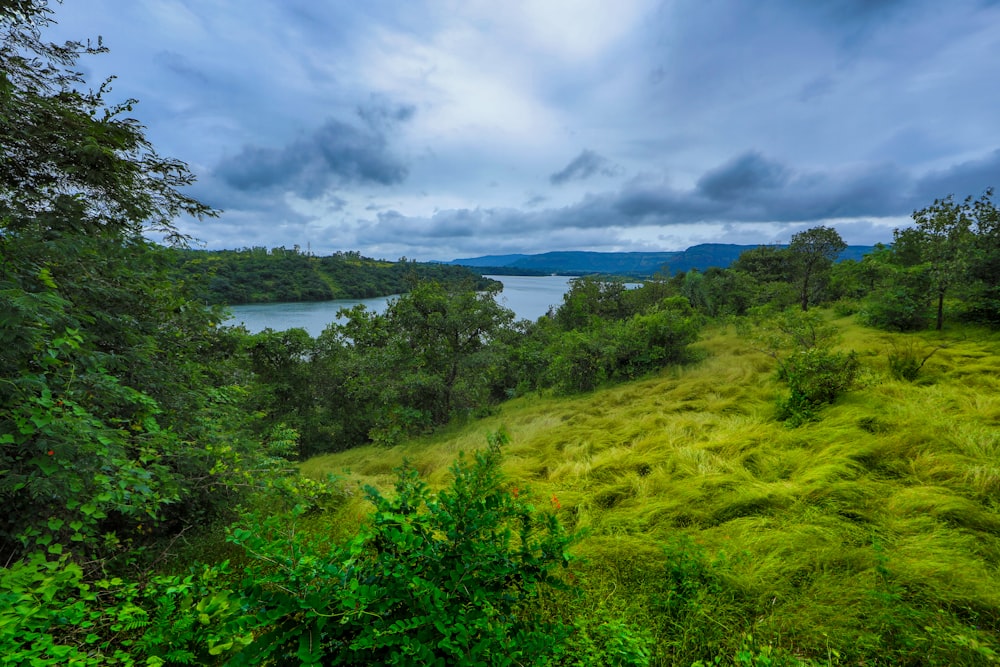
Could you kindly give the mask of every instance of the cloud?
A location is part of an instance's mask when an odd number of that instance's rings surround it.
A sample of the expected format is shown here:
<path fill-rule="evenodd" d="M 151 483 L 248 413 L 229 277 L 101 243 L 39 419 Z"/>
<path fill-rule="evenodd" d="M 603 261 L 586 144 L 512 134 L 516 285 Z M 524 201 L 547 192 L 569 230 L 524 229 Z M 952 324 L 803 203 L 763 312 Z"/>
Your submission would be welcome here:
<path fill-rule="evenodd" d="M 752 151 L 739 156 L 718 168 L 711 170 L 702 176 L 697 185 L 699 191 L 711 199 L 727 201 L 735 199 L 762 190 L 773 190 L 786 184 L 788 179 L 788 170 L 782 165 L 774 161 L 765 159 L 759 152 Z"/>
<path fill-rule="evenodd" d="M 891 163 L 868 163 L 832 170 L 808 170 L 795 168 L 751 150 L 705 172 L 693 188 L 677 189 L 663 181 L 635 180 L 615 191 L 588 195 L 568 206 L 532 210 L 498 207 L 484 207 L 441 210 L 430 216 L 409 216 L 394 210 L 380 215 L 366 226 L 366 240 L 374 244 L 403 236 L 416 242 L 433 239 L 483 237 L 502 239 L 549 234 L 557 230 L 624 229 L 648 226 L 670 226 L 700 224 L 813 224 L 832 219 L 882 218 L 907 215 L 919 201 L 917 181 L 906 171 Z M 989 159 L 962 165 L 946 174 L 977 173 L 991 170 L 1000 159 L 1000 150 Z"/>
<path fill-rule="evenodd" d="M 415 115 L 416 107 L 409 104 L 394 104 L 374 94 L 367 103 L 361 105 L 358 110 L 358 115 L 366 125 L 373 130 L 386 132 L 401 124 L 411 120 Z"/>
<path fill-rule="evenodd" d="M 161 51 L 153 56 L 154 62 L 162 66 L 177 76 L 182 80 L 200 85 L 207 85 L 211 84 L 210 77 L 203 71 L 197 67 L 185 56 L 176 52 L 170 51 Z"/>
<path fill-rule="evenodd" d="M 395 185 L 404 182 L 409 172 L 408 166 L 390 150 L 388 135 L 393 126 L 413 118 L 414 108 L 406 106 L 391 107 L 372 105 L 360 109 L 361 126 L 330 119 L 314 131 L 278 149 L 246 146 L 237 154 L 222 160 L 215 169 L 215 175 L 229 186 L 240 191 L 271 190 L 288 191 L 308 199 L 317 198 L 331 188 L 353 184 Z"/>
<path fill-rule="evenodd" d="M 608 159 L 589 149 L 585 149 L 565 167 L 561 170 L 550 175 L 550 182 L 554 185 L 561 185 L 572 180 L 585 180 L 597 174 L 605 176 L 615 176 L 620 172 Z"/>
<path fill-rule="evenodd" d="M 978 197 L 989 187 L 1000 187 L 1000 148 L 980 159 L 965 161 L 946 169 L 932 172 L 920 179 L 916 188 L 922 202 L 921 207 L 930 203 L 933 199 L 942 198 L 952 193 L 958 199 L 963 199 L 968 196 Z"/>

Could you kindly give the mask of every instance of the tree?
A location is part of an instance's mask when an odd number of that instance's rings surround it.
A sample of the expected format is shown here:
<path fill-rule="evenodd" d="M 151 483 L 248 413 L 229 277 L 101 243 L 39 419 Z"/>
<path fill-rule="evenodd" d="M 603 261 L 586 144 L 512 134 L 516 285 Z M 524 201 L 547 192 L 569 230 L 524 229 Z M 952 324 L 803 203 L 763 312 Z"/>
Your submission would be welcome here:
<path fill-rule="evenodd" d="M 996 327 L 1000 326 L 1000 212 L 992 201 L 993 192 L 992 188 L 986 190 L 983 196 L 973 203 L 973 239 L 969 264 L 969 277 L 975 282 L 976 288 L 972 296 L 968 314 L 971 319 Z"/>
<path fill-rule="evenodd" d="M 380 443 L 392 444 L 404 435 L 446 422 L 453 416 L 485 406 L 494 395 L 494 383 L 505 377 L 505 332 L 514 320 L 514 313 L 496 303 L 493 291 L 479 292 L 471 284 L 447 287 L 433 280 L 416 284 L 410 292 L 391 302 L 384 314 L 373 313 L 362 306 L 346 311 L 347 322 L 333 325 L 320 335 L 317 362 L 339 375 L 342 389 L 327 396 L 333 413 L 341 413 L 347 421 L 368 424 L 367 435 Z M 352 406 L 350 414 L 342 412 L 339 406 Z M 356 433 L 358 429 L 345 422 L 348 431 Z"/>
<path fill-rule="evenodd" d="M 625 284 L 620 281 L 610 281 L 591 276 L 585 276 L 572 281 L 569 289 L 563 296 L 563 302 L 554 312 L 554 320 L 565 331 L 587 327 L 596 319 L 613 320 L 621 320 L 631 315 L 627 301 Z"/>
<path fill-rule="evenodd" d="M 110 80 L 87 92 L 80 91 L 86 85 L 76 65 L 79 56 L 99 54 L 106 50 L 99 40 L 96 45 L 71 42 L 59 45 L 43 41 L 40 30 L 54 22 L 46 0 L 16 0 L 0 3 L 0 158 L 4 166 L 0 173 L 0 228 L 6 232 L 32 228 L 52 233 L 100 231 L 133 236 L 145 229 L 156 231 L 173 240 L 182 240 L 173 220 L 181 213 L 199 217 L 216 214 L 213 210 L 178 190 L 195 179 L 184 163 L 159 156 L 145 137 L 141 123 L 124 115 L 132 111 L 135 99 L 109 105 L 104 100 Z"/>
<path fill-rule="evenodd" d="M 52 554 L 75 552 L 89 558 L 115 552 L 128 540 L 136 546 L 160 532 L 204 521 L 207 513 L 233 501 L 218 489 L 242 445 L 239 420 L 227 403 L 229 337 L 214 326 L 220 314 L 195 304 L 166 274 L 165 250 L 143 240 L 142 231 L 153 230 L 179 240 L 174 221 L 176 214 L 211 215 L 215 212 L 177 190 L 194 179 L 183 163 L 156 155 L 136 120 L 122 117 L 133 104 L 105 105 L 106 85 L 86 94 L 75 62 L 82 55 L 100 53 L 104 48 L 72 42 L 60 46 L 44 42 L 40 31 L 53 20 L 44 0 L 18 0 L 0 4 L 0 325 L 0 501 L 6 509 L 0 521 L 0 557 L 5 561 L 42 546 Z"/>
<path fill-rule="evenodd" d="M 783 306 L 793 304 L 798 299 L 792 287 L 793 277 L 793 266 L 788 249 L 775 246 L 761 246 L 743 251 L 727 270 L 733 274 L 733 286 L 738 288 L 738 294 L 726 294 L 726 301 L 734 301 L 741 305 L 736 309 L 743 313 L 750 307 L 773 303 Z"/>
<path fill-rule="evenodd" d="M 793 261 L 794 279 L 798 284 L 801 309 L 806 312 L 823 279 L 827 277 L 835 259 L 847 246 L 835 229 L 823 226 L 819 226 L 794 235 L 788 248 L 789 254 Z"/>
<path fill-rule="evenodd" d="M 913 213 L 914 227 L 894 231 L 894 239 L 903 254 L 913 254 L 919 257 L 929 276 L 931 295 L 936 300 L 936 330 L 942 330 L 945 298 L 951 288 L 967 273 L 971 243 L 972 206 L 970 197 L 958 205 L 950 195 L 943 199 L 937 199 L 929 206 Z"/>

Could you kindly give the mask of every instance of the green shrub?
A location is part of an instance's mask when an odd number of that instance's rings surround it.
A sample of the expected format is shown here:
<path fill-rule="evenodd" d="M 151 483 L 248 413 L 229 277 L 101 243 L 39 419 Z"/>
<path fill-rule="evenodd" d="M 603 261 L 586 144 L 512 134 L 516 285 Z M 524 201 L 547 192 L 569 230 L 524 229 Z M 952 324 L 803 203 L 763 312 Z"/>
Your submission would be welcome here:
<path fill-rule="evenodd" d="M 605 665 L 609 667 L 647 667 L 651 662 L 653 641 L 649 630 L 638 628 L 606 612 L 600 612 L 593 616 L 581 616 L 576 619 L 572 634 L 566 642 L 564 658 L 554 664 L 569 667 L 591 667 L 595 665 Z"/>
<path fill-rule="evenodd" d="M 889 331 L 907 332 L 920 330 L 927 327 L 929 320 L 926 299 L 916 291 L 904 286 L 896 286 L 873 294 L 865 300 L 858 314 L 860 321 L 865 325 Z"/>
<path fill-rule="evenodd" d="M 632 379 L 672 363 L 684 362 L 688 357 L 687 346 L 697 340 L 700 324 L 699 319 L 682 296 L 664 300 L 655 310 L 617 321 L 594 321 L 589 328 L 566 331 L 556 336 L 547 349 L 551 361 L 544 381 L 564 394 L 594 390 L 605 381 Z"/>
<path fill-rule="evenodd" d="M 219 585 L 227 566 L 199 568 L 188 574 L 154 577 L 143 585 L 118 578 L 88 579 L 80 566 L 65 557 L 52 561 L 37 553 L 0 571 L 0 665 L 71 665 L 80 666 L 117 665 L 212 664 L 216 657 L 250 641 L 249 636 L 233 637 L 226 626 L 241 613 L 239 597 Z"/>
<path fill-rule="evenodd" d="M 779 367 L 778 376 L 789 384 L 790 395 L 779 403 L 778 418 L 794 426 L 815 419 L 815 410 L 824 404 L 832 403 L 853 385 L 860 369 L 860 365 L 854 352 L 844 353 L 818 348 L 797 351 L 787 357 Z"/>
<path fill-rule="evenodd" d="M 321 536 L 308 537 L 285 518 L 266 521 L 263 530 L 244 528 L 234 530 L 231 538 L 254 556 L 242 589 L 246 617 L 230 625 L 230 636 L 240 637 L 252 632 L 253 642 L 231 657 L 231 665 L 256 665 L 289 660 L 300 665 L 372 664 L 389 665 L 545 665 L 569 634 L 570 626 L 542 615 L 540 599 L 548 589 L 564 586 L 555 569 L 569 562 L 565 550 L 571 540 L 553 514 L 538 514 L 523 495 L 506 489 L 499 467 L 504 436 L 497 434 L 471 464 L 460 458 L 451 468 L 454 478 L 449 488 L 434 495 L 411 467 L 399 470 L 394 497 L 388 498 L 369 486 L 366 491 L 375 509 L 367 526 L 348 544 L 326 544 Z"/>
<path fill-rule="evenodd" d="M 857 301 L 853 299 L 841 298 L 834 302 L 831 306 L 835 314 L 839 317 L 844 317 L 852 315 L 858 312 L 860 307 Z"/>

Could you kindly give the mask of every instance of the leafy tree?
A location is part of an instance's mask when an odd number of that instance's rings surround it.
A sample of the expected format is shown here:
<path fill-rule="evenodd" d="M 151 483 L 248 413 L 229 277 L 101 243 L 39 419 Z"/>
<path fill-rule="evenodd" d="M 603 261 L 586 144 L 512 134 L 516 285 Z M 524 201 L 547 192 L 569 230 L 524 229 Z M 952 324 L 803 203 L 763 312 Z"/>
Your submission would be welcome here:
<path fill-rule="evenodd" d="M 587 327 L 558 333 L 552 337 L 546 349 L 550 362 L 541 379 L 541 383 L 566 393 L 589 391 L 609 380 L 631 379 L 673 363 L 680 363 L 688 358 L 687 346 L 697 340 L 700 321 L 685 298 L 680 296 L 667 299 L 648 311 L 620 320 L 592 319 Z"/>
<path fill-rule="evenodd" d="M 807 311 L 816 294 L 827 279 L 834 260 L 847 246 L 835 229 L 824 226 L 820 226 L 793 235 L 788 248 L 788 254 L 792 261 L 793 278 L 798 285 L 799 299 L 802 311 Z"/>
<path fill-rule="evenodd" d="M 943 325 L 945 297 L 956 283 L 960 281 L 967 271 L 971 241 L 971 199 L 957 205 L 951 195 L 943 199 L 937 199 L 929 206 L 913 213 L 914 227 L 896 230 L 894 234 L 895 244 L 899 246 L 901 256 L 918 256 L 929 277 L 930 292 L 936 303 L 936 329 L 940 330 Z"/>
<path fill-rule="evenodd" d="M 629 316 L 632 312 L 629 307 L 625 286 L 622 282 L 604 280 L 591 276 L 586 276 L 572 281 L 569 290 L 563 295 L 563 302 L 554 312 L 553 317 L 557 324 L 565 331 L 587 327 L 596 319 L 619 320 Z"/>
<path fill-rule="evenodd" d="M 182 289 L 168 280 L 164 252 L 141 238 L 150 229 L 177 240 L 173 219 L 177 214 L 210 215 L 214 213 L 178 190 L 193 179 L 183 163 L 159 157 L 145 139 L 141 125 L 124 115 L 132 104 L 105 105 L 105 86 L 83 94 L 76 58 L 103 50 L 73 42 L 60 46 L 44 42 L 40 31 L 53 20 L 45 2 L 27 0 L 0 4 L 0 230 L 0 410 L 0 498 L 6 509 L 0 521 L 0 553 L 5 561 L 41 546 L 51 554 L 106 555 L 202 520 L 233 501 L 224 489 L 244 446 L 240 424 L 228 401 L 230 338 L 214 326 L 221 314 L 191 303 Z"/>
<path fill-rule="evenodd" d="M 447 287 L 437 282 L 418 283 L 410 292 L 391 302 L 385 313 L 374 313 L 360 306 L 344 312 L 348 321 L 331 325 L 320 337 L 317 358 L 323 373 L 339 379 L 339 387 L 330 387 L 325 399 L 331 412 L 343 415 L 345 438 L 350 431 L 352 447 L 360 430 L 377 441 L 390 444 L 406 434 L 447 422 L 450 418 L 485 406 L 496 394 L 494 385 L 507 375 L 505 333 L 513 323 L 514 313 L 496 303 L 492 292 L 477 292 L 472 285 Z"/>
<path fill-rule="evenodd" d="M 172 238 L 180 238 L 173 221 L 181 213 L 197 216 L 213 215 L 214 211 L 184 194 L 178 189 L 193 182 L 193 176 L 181 161 L 160 157 L 145 138 L 141 124 L 125 115 L 132 110 L 135 100 L 106 105 L 107 82 L 92 91 L 80 92 L 85 85 L 76 63 L 80 56 L 104 52 L 103 44 L 70 42 L 60 45 L 43 41 L 40 31 L 54 21 L 45 0 L 17 0 L 0 4 L 0 155 L 5 168 L 0 171 L 0 217 L 5 233 L 28 231 L 133 234 L 148 228 Z"/>
<path fill-rule="evenodd" d="M 791 278 L 791 269 L 787 250 L 779 246 L 769 246 L 765 245 L 743 251 L 735 261 L 730 265 L 729 269 L 747 274 L 759 282 L 765 283 L 776 282 L 788 282 Z"/>
<path fill-rule="evenodd" d="M 968 276 L 974 284 L 974 289 L 970 297 L 969 318 L 1000 328 L 1000 211 L 992 201 L 993 190 L 989 189 L 972 205 L 973 225 L 973 237 L 970 252 Z"/>
<path fill-rule="evenodd" d="M 744 251 L 730 266 L 727 272 L 732 277 L 720 283 L 730 283 L 723 299 L 737 305 L 731 309 L 741 315 L 749 308 L 771 304 L 781 308 L 796 302 L 798 296 L 794 292 L 793 264 L 787 248 L 775 246 L 762 246 Z"/>

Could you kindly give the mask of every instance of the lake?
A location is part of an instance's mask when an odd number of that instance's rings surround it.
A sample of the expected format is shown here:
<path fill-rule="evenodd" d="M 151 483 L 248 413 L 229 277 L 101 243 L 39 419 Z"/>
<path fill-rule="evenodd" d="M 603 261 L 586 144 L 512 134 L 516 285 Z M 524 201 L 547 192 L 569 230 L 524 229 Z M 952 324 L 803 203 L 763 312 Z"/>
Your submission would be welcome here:
<path fill-rule="evenodd" d="M 331 322 L 338 321 L 337 314 L 340 309 L 363 303 L 368 309 L 382 313 L 390 300 L 395 299 L 398 295 L 353 300 L 346 299 L 318 302 L 273 303 L 229 306 L 233 316 L 226 324 L 244 324 L 248 330 L 255 333 L 267 328 L 278 330 L 303 327 L 311 336 L 318 336 Z M 518 319 L 536 320 L 547 312 L 549 307 L 560 305 L 573 277 L 564 276 L 487 276 L 503 282 L 503 291 L 497 295 L 498 302 L 513 311 Z"/>

